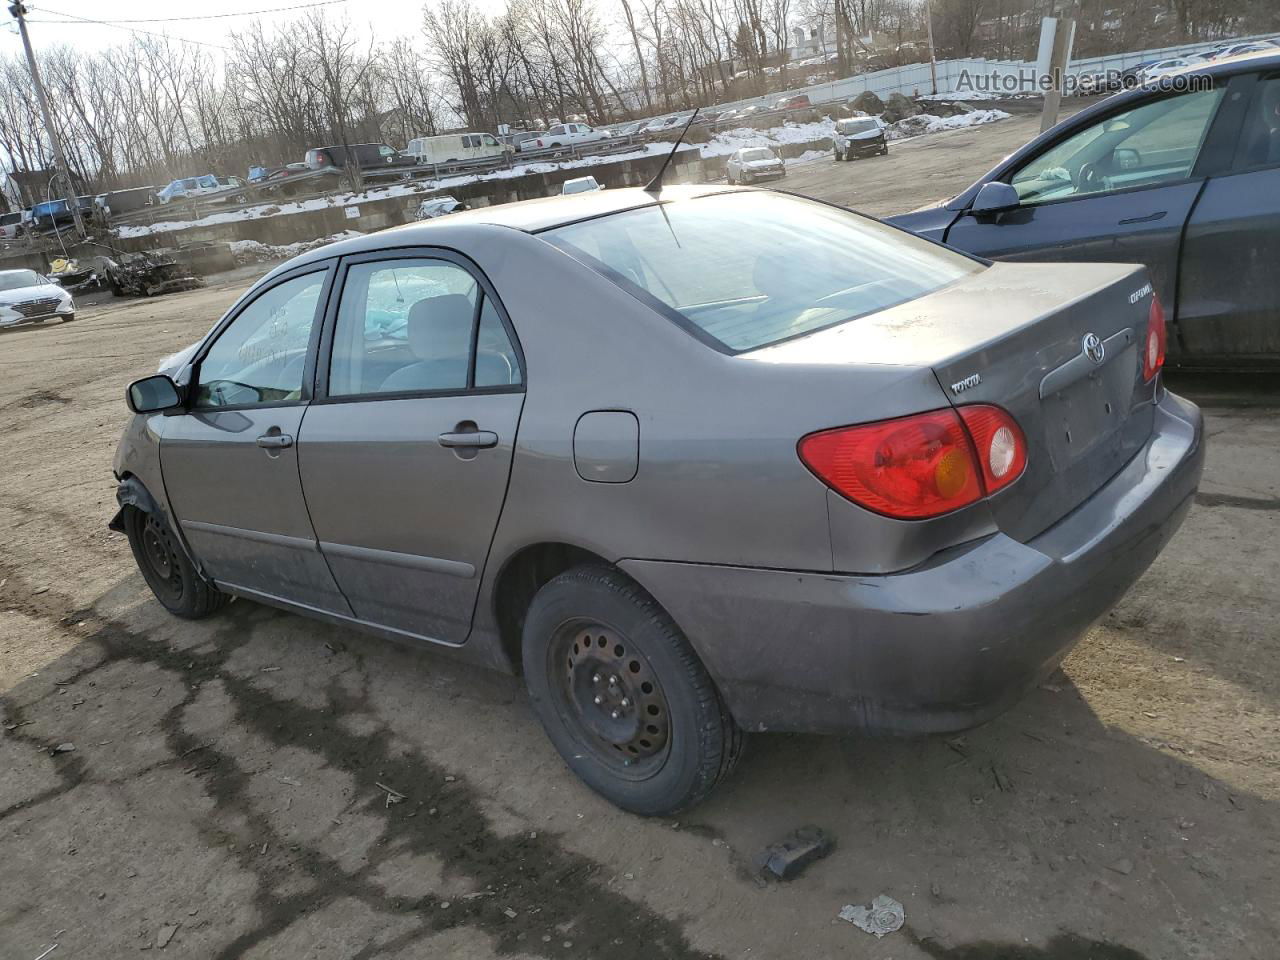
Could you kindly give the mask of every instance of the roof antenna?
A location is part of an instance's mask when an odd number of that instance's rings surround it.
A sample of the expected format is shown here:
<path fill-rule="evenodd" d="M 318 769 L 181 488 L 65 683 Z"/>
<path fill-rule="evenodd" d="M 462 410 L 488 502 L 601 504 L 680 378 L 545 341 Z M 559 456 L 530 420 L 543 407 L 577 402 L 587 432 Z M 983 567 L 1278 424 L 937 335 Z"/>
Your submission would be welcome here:
<path fill-rule="evenodd" d="M 695 108 L 656 175 L 642 190 L 657 195 L 662 189 L 662 179 L 671 161 L 682 142 L 689 128 L 699 112 L 700 108 Z"/>

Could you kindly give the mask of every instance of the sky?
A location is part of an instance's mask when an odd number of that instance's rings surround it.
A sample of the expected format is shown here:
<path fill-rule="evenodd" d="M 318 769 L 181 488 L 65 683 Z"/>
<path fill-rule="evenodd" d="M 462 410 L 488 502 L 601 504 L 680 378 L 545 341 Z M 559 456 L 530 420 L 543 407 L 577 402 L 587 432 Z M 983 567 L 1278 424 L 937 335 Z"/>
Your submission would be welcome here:
<path fill-rule="evenodd" d="M 258 19 L 269 27 L 300 17 L 314 0 L 208 0 L 198 3 L 176 3 L 170 0 L 27 0 L 29 29 L 33 44 L 38 49 L 64 44 L 90 52 L 129 41 L 130 30 L 157 33 L 205 44 L 227 46 L 229 34 Z M 328 0 L 319 8 L 336 17 L 347 16 L 354 25 L 372 34 L 377 40 L 388 40 L 404 34 L 419 35 L 423 0 Z M 21 51 L 21 43 L 5 4 L 0 4 L 0 54 Z M 476 7 L 489 13 L 501 8 L 502 0 L 473 0 Z M 215 19 L 177 20 L 165 18 L 206 17 L 235 13 Z M 76 17 L 94 21 L 148 21 L 112 24 L 87 22 Z M 270 13 L 257 11 L 289 8 Z"/>

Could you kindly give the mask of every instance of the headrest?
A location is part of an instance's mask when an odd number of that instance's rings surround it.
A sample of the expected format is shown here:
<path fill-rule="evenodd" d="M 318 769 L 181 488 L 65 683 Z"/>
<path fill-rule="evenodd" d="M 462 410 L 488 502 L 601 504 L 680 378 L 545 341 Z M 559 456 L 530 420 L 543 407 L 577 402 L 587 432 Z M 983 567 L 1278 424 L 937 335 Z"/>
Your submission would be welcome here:
<path fill-rule="evenodd" d="M 425 360 L 449 358 L 468 355 L 475 307 L 468 297 L 458 294 L 451 294 L 422 299 L 413 304 L 407 316 L 407 337 L 412 352 L 418 359 Z"/>

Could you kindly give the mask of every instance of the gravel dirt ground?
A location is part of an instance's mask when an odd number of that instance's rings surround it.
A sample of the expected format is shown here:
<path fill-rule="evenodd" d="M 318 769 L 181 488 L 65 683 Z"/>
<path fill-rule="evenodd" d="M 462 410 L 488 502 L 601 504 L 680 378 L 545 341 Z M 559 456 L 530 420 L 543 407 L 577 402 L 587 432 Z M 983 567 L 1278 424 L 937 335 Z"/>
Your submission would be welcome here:
<path fill-rule="evenodd" d="M 826 958 L 890 960 L 1274 960 L 1280 943 L 1280 591 L 1280 406 L 1273 381 L 1176 380 L 1207 408 L 1210 454 L 1202 492 L 1180 535 L 1113 613 L 1087 635 L 1058 676 L 1000 719 L 962 736 L 912 741 L 756 736 L 736 775 L 707 803 L 678 820 L 640 820 L 608 807 L 569 775 L 534 721 L 519 682 L 241 601 L 198 625 L 170 618 L 148 595 L 123 538 L 105 529 L 114 508 L 110 458 L 127 416 L 122 387 L 204 332 L 260 268 L 250 268 L 187 294 L 84 306 L 76 323 L 0 332 L 0 865 L 0 959 L 32 960 L 56 942 L 55 959 L 132 957 L 145 950 L 196 958 Z M 785 186 L 887 214 L 953 193 L 1036 129 L 1034 120 L 1021 119 L 896 145 L 887 159 L 798 167 Z M 789 883 L 760 884 L 749 868 L 755 851 L 806 823 L 834 834 L 836 851 Z M 906 927 L 880 941 L 835 917 L 843 904 L 866 904 L 883 893 L 905 904 Z"/>

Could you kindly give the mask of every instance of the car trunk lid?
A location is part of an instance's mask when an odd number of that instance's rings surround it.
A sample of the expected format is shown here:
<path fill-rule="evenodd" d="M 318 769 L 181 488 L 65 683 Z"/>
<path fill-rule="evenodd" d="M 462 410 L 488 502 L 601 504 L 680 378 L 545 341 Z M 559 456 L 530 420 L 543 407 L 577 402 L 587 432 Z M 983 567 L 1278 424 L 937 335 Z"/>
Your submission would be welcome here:
<path fill-rule="evenodd" d="M 1042 532 L 1094 493 L 1140 450 L 1153 428 L 1152 387 L 1142 383 L 1139 355 L 1152 296 L 1144 268 L 1125 264 L 999 264 L 915 301 L 771 349 L 764 352 L 807 354 L 825 362 L 929 364 L 951 404 L 992 403 L 1011 413 L 1025 434 L 1029 454 L 1023 476 L 988 499 L 997 527 L 1013 538 L 1024 541 Z"/>

